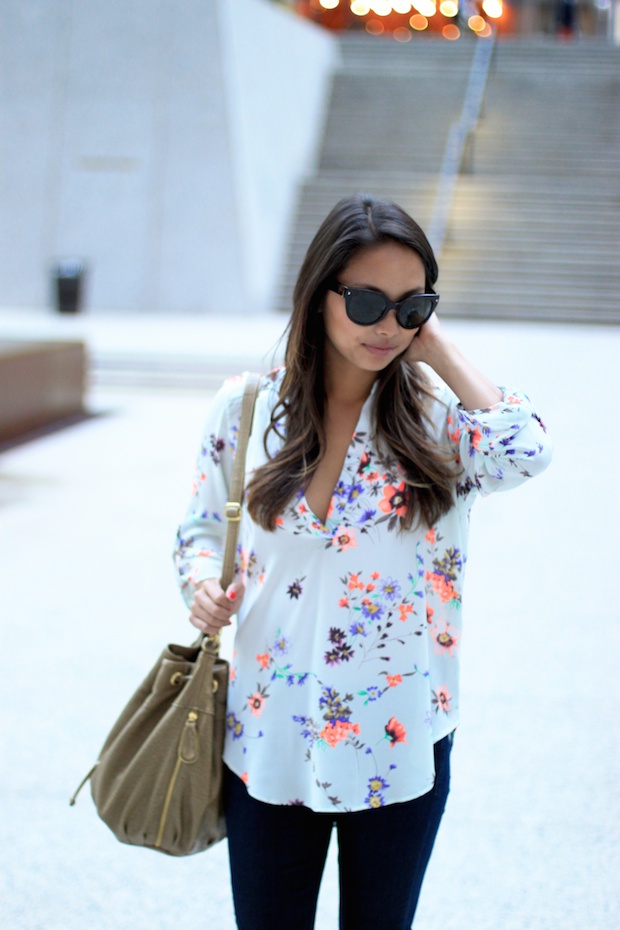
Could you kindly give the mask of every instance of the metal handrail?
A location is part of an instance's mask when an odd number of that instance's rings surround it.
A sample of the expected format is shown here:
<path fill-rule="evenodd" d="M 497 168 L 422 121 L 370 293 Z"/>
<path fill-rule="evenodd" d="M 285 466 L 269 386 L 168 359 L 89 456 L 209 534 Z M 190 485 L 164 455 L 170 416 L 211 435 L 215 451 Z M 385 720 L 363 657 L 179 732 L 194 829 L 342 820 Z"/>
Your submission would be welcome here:
<path fill-rule="evenodd" d="M 437 192 L 432 216 L 429 226 L 428 237 L 435 253 L 439 258 L 445 240 L 457 181 L 458 173 L 471 173 L 473 169 L 473 145 L 476 129 L 482 112 L 490 66 L 495 48 L 496 34 L 494 30 L 488 39 L 478 39 L 471 66 L 468 84 L 460 117 L 451 127 L 440 171 Z"/>

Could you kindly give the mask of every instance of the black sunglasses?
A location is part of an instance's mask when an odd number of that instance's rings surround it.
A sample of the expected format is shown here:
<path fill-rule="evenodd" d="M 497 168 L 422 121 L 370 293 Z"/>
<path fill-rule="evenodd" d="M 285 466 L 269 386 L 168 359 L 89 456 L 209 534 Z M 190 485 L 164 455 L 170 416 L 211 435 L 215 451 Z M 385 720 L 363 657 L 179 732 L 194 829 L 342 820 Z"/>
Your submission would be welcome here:
<path fill-rule="evenodd" d="M 396 302 L 392 301 L 380 291 L 358 288 L 353 288 L 336 282 L 329 286 L 330 290 L 344 297 L 347 316 L 356 324 L 364 326 L 372 325 L 384 318 L 391 308 L 395 309 L 398 322 L 400 326 L 406 329 L 411 329 L 422 326 L 431 316 L 439 300 L 439 294 L 415 294 Z"/>

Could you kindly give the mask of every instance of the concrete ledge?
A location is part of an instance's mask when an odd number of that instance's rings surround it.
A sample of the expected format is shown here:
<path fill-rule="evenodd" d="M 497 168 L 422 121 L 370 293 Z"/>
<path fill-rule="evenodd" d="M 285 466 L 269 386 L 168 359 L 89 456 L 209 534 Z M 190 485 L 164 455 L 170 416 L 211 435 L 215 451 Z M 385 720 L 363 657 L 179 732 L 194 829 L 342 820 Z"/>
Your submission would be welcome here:
<path fill-rule="evenodd" d="M 86 374 L 86 348 L 83 342 L 23 342 L 2 340 L 0 344 L 0 441 L 13 439 L 29 432 L 84 413 L 84 397 Z"/>

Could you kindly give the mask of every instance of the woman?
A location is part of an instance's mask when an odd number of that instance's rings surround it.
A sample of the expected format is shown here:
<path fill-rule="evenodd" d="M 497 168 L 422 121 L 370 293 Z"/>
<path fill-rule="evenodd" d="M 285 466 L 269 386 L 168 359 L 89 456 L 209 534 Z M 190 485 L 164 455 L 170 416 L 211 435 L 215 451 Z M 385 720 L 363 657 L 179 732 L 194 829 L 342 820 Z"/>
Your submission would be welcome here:
<path fill-rule="evenodd" d="M 446 336 L 435 314 L 437 265 L 423 230 L 396 204 L 358 195 L 340 201 L 322 224 L 307 252 L 295 289 L 284 368 L 265 377 L 259 394 L 247 458 L 248 484 L 238 552 L 238 579 L 224 592 L 218 583 L 225 527 L 223 512 L 235 449 L 244 379 L 229 381 L 217 395 L 205 430 L 191 503 L 178 535 L 176 564 L 193 625 L 211 635 L 238 618 L 227 717 L 225 802 L 235 909 L 240 930 L 313 927 L 318 891 L 333 824 L 338 830 L 342 930 L 409 928 L 447 797 L 452 736 L 459 721 L 458 665 L 461 640 L 461 600 L 470 508 L 478 494 L 515 486 L 546 467 L 551 452 L 544 428 L 525 395 L 497 387 L 470 364 Z M 448 387 L 433 384 L 418 365 L 424 361 Z"/>

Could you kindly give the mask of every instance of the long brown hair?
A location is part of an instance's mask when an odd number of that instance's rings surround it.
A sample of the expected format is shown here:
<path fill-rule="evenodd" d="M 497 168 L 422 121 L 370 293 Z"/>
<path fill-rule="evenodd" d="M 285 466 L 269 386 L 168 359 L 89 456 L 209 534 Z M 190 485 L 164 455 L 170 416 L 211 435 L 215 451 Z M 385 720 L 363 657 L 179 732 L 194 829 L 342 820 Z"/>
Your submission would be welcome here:
<path fill-rule="evenodd" d="M 411 248 L 420 256 L 424 266 L 426 292 L 432 292 L 438 275 L 437 264 L 429 242 L 420 226 L 398 204 L 357 193 L 339 201 L 321 225 L 309 247 L 299 273 L 293 296 L 293 312 L 289 322 L 284 374 L 277 403 L 264 437 L 265 447 L 272 430 L 284 440 L 281 448 L 267 463 L 256 470 L 248 486 L 248 510 L 254 520 L 266 529 L 274 529 L 277 518 L 294 496 L 307 486 L 325 452 L 324 324 L 321 309 L 327 289 L 356 252 L 365 247 L 392 240 Z M 379 373 L 373 411 L 376 436 L 400 464 L 407 487 L 407 513 L 401 518 L 401 527 L 408 530 L 417 519 L 431 527 L 453 504 L 454 462 L 443 453 L 431 436 L 427 410 L 431 394 L 429 383 L 419 365 L 395 359 Z"/>

